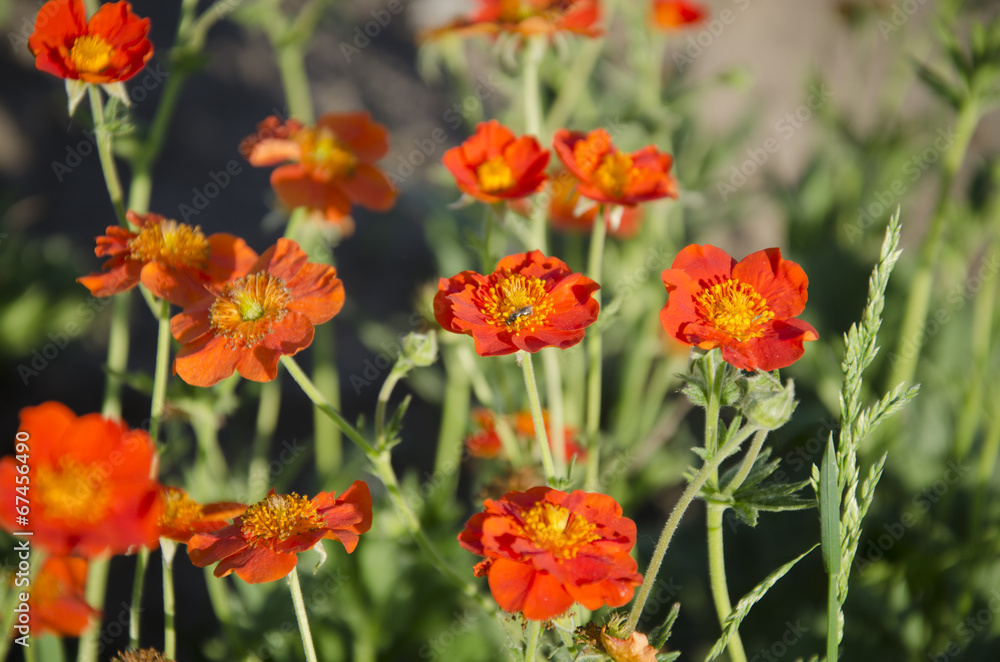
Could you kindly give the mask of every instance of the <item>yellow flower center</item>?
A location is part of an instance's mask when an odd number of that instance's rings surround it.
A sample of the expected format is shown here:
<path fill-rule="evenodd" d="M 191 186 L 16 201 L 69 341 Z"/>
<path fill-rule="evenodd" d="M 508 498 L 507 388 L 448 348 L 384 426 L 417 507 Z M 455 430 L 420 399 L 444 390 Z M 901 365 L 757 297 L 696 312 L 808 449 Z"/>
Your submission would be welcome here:
<path fill-rule="evenodd" d="M 213 331 L 218 335 L 224 336 L 236 343 L 251 347 L 259 343 L 271 330 L 272 324 L 283 319 L 292 298 L 283 280 L 265 273 L 257 273 L 236 280 L 227 284 L 210 309 L 210 324 Z"/>
<path fill-rule="evenodd" d="M 530 509 L 523 519 L 523 529 L 528 538 L 537 546 L 550 552 L 558 558 L 569 559 L 575 558 L 580 549 L 587 544 L 600 538 L 593 523 L 561 506 L 546 502 L 540 502 Z"/>
<path fill-rule="evenodd" d="M 540 279 L 507 272 L 502 274 L 489 289 L 482 311 L 488 316 L 491 325 L 505 328 L 515 334 L 526 329 L 530 332 L 534 332 L 538 326 L 542 324 L 554 308 L 548 298 L 544 282 Z"/>
<path fill-rule="evenodd" d="M 510 168 L 502 156 L 496 156 L 478 166 L 476 173 L 482 190 L 488 193 L 501 192 L 511 188 L 515 182 Z"/>
<path fill-rule="evenodd" d="M 301 162 L 310 169 L 315 176 L 324 181 L 332 181 L 349 177 L 360 162 L 355 154 L 328 129 L 321 128 L 318 130 L 304 129 L 294 136 L 301 146 Z"/>
<path fill-rule="evenodd" d="M 325 528 L 325 523 L 318 513 L 312 502 L 297 494 L 293 493 L 288 495 L 271 494 L 261 501 L 250 506 L 242 517 L 241 524 L 241 534 L 251 547 L 258 547 L 284 541 L 292 537 Z"/>
<path fill-rule="evenodd" d="M 120 652 L 118 657 L 112 659 L 112 662 L 174 662 L 164 656 L 165 655 L 153 649 L 144 649 L 142 650 L 131 650 Z"/>
<path fill-rule="evenodd" d="M 702 318 L 719 330 L 742 342 L 759 337 L 763 334 L 763 325 L 774 317 L 774 313 L 767 307 L 767 302 L 750 284 L 742 282 L 737 279 L 729 279 L 706 289 L 694 298 Z"/>
<path fill-rule="evenodd" d="M 75 40 L 69 52 L 70 60 L 78 72 L 93 74 L 101 73 L 110 63 L 113 50 L 112 46 L 99 35 L 84 35 Z"/>
<path fill-rule="evenodd" d="M 66 522 L 87 524 L 97 522 L 104 518 L 111 505 L 111 494 L 104 479 L 107 474 L 96 465 L 83 465 L 64 457 L 57 467 L 39 467 L 35 476 L 33 493 L 35 502 L 43 506 L 46 517 L 62 520 Z"/>
<path fill-rule="evenodd" d="M 611 196 L 617 197 L 622 195 L 626 190 L 635 172 L 632 159 L 629 155 L 619 152 L 615 152 L 606 155 L 594 172 L 595 182 L 600 189 Z"/>
<path fill-rule="evenodd" d="M 162 493 L 164 509 L 159 521 L 160 527 L 189 525 L 201 519 L 203 512 L 203 506 L 199 504 L 189 497 L 187 493 L 182 490 L 172 487 L 164 487 Z"/>
<path fill-rule="evenodd" d="M 141 227 L 138 234 L 127 242 L 131 259 L 143 262 L 155 261 L 172 266 L 202 267 L 208 259 L 210 247 L 208 241 L 199 226 L 192 226 L 172 220 L 166 220 L 159 223 L 148 223 Z"/>

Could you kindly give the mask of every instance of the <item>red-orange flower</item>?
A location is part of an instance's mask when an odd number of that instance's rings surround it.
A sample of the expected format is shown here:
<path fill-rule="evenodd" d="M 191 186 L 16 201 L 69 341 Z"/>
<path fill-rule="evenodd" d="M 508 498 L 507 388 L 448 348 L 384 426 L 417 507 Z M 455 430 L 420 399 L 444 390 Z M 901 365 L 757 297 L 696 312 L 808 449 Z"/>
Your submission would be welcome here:
<path fill-rule="evenodd" d="M 502 443 L 497 432 L 493 413 L 482 408 L 472 411 L 472 418 L 476 431 L 465 439 L 465 444 L 471 456 L 486 459 L 491 459 L 498 456 L 502 448 Z"/>
<path fill-rule="evenodd" d="M 519 411 L 514 418 L 514 431 L 530 442 L 536 439 L 536 433 L 533 418 L 529 411 Z M 575 436 L 576 430 L 569 426 L 564 426 L 565 457 L 571 458 L 575 455 L 579 461 L 585 460 L 588 452 L 577 443 Z M 542 411 L 543 420 L 550 446 L 554 449 L 553 443 L 554 438 L 547 410 Z"/>
<path fill-rule="evenodd" d="M 593 37 L 602 33 L 597 24 L 600 19 L 600 5 L 598 0 L 478 0 L 478 5 L 470 15 L 451 24 L 433 31 L 429 36 L 434 37 L 446 34 L 472 35 L 479 34 L 515 33 L 523 35 L 552 34 L 559 32 L 568 32 Z"/>
<path fill-rule="evenodd" d="M 39 11 L 34 30 L 27 42 L 36 59 L 36 67 L 40 70 L 62 78 L 100 84 L 114 83 L 129 79 L 141 70 L 153 54 L 153 47 L 147 36 L 150 26 L 149 18 L 141 19 L 131 11 L 131 5 L 124 1 L 105 4 L 87 21 L 83 0 L 49 0 Z"/>
<path fill-rule="evenodd" d="M 501 260 L 493 274 L 486 276 L 470 271 L 464 271 L 449 279 L 441 278 L 434 302 L 435 317 L 445 330 L 474 337 L 476 352 L 482 356 L 506 355 L 521 350 L 532 352 L 551 346 L 564 349 L 579 343 L 584 335 L 584 329 L 596 320 L 600 306 L 592 295 L 601 286 L 579 273 L 573 273 L 565 263 L 556 258 L 546 258 L 539 250 L 535 251 L 507 256 Z"/>
<path fill-rule="evenodd" d="M 483 123 L 479 123 L 474 134 L 459 146 L 446 151 L 443 157 L 443 163 L 452 173 L 460 190 L 467 194 L 485 202 L 494 203 L 503 200 L 522 198 L 538 191 L 546 181 L 545 169 L 549 160 L 549 152 L 541 147 L 533 136 L 516 137 L 511 131 L 496 120 Z"/>
<path fill-rule="evenodd" d="M 389 151 L 386 127 L 373 121 L 367 112 L 348 113 L 329 113 L 321 116 L 314 127 L 305 127 L 293 118 L 284 123 L 273 115 L 259 124 L 257 133 L 245 139 L 240 146 L 241 153 L 255 166 L 271 166 L 285 163 L 272 172 L 270 181 L 278 197 L 289 207 L 305 207 L 321 212 L 326 219 L 339 225 L 344 234 L 349 234 L 354 227 L 349 215 L 353 203 L 373 210 L 384 211 L 392 207 L 396 198 L 396 191 L 384 173 L 373 165 Z"/>
<path fill-rule="evenodd" d="M 98 237 L 95 253 L 99 257 L 110 256 L 100 271 L 77 279 L 95 296 L 106 297 L 130 289 L 140 282 L 156 296 L 182 306 L 196 302 L 206 295 L 205 286 L 225 282 L 236 273 L 245 272 L 257 258 L 257 254 L 241 239 L 230 234 L 218 233 L 206 237 L 199 227 L 177 222 L 154 213 L 139 214 L 129 210 L 126 218 L 139 229 L 134 232 L 118 226 L 108 226 L 106 236 Z"/>
<path fill-rule="evenodd" d="M 738 263 L 724 251 L 711 245 L 690 245 L 680 252 L 669 269 L 664 270 L 662 278 L 670 297 L 661 312 L 661 321 L 665 330 L 680 342 L 706 349 L 721 347 L 724 360 L 741 369 L 770 371 L 788 366 L 803 354 L 803 341 L 817 340 L 818 334 L 810 324 L 794 318 L 803 311 L 807 298 L 808 277 L 798 264 L 783 259 L 778 247 L 752 253 Z"/>
<path fill-rule="evenodd" d="M 488 579 L 491 591 L 501 608 L 509 612 L 522 612 L 527 620 L 549 620 L 564 612 L 576 601 L 592 611 L 606 605 L 616 607 L 626 604 L 641 581 L 636 562 L 629 554 L 635 543 L 636 529 L 633 521 L 622 516 L 621 506 L 607 495 L 575 491 L 569 494 L 546 487 L 536 487 L 524 492 L 511 492 L 496 500 L 486 499 L 484 512 L 473 515 L 457 538 L 463 548 L 493 561 L 488 568 Z"/>
<path fill-rule="evenodd" d="M 32 586 L 28 603 L 31 629 L 33 635 L 52 634 L 56 636 L 80 637 L 90 624 L 92 618 L 100 616 L 100 611 L 92 607 L 86 602 L 85 591 L 88 566 L 86 559 L 66 556 L 54 556 L 46 559 Z"/>
<path fill-rule="evenodd" d="M 581 196 L 577 187 L 577 179 L 564 170 L 563 172 L 551 178 L 549 188 L 551 196 L 549 207 L 549 219 L 553 227 L 559 230 L 572 233 L 590 233 L 599 211 L 597 203 L 587 205 L 581 210 L 580 200 Z M 608 231 L 611 236 L 621 239 L 627 239 L 637 235 L 641 224 L 642 216 L 640 207 L 624 207 L 617 227 L 608 227 Z M 609 215 L 605 214 L 606 222 L 610 225 Z"/>
<path fill-rule="evenodd" d="M 613 144 L 606 130 L 599 128 L 588 134 L 561 129 L 554 134 L 553 147 L 567 168 L 579 181 L 578 186 L 580 194 L 595 201 L 608 204 L 631 205 L 650 200 L 668 197 L 676 198 L 678 194 L 677 182 L 669 173 L 673 158 L 668 154 L 659 152 L 656 147 L 651 145 L 630 154 L 619 151 Z"/>
<path fill-rule="evenodd" d="M 502 442 L 496 429 L 496 415 L 485 409 L 475 409 L 472 414 L 475 432 L 466 438 L 465 444 L 471 456 L 486 459 L 495 458 L 503 452 Z M 535 441 L 535 430 L 530 411 L 521 411 L 514 415 L 512 430 L 515 434 L 519 443 L 529 446 Z M 574 428 L 567 426 L 564 429 L 565 451 L 566 457 L 577 456 L 580 461 L 586 459 L 587 451 L 576 442 Z M 550 446 L 554 440 L 547 411 L 542 411 Z"/>
<path fill-rule="evenodd" d="M 90 558 L 105 554 L 121 554 L 140 546 L 156 547 L 158 538 L 158 520 L 161 510 L 158 483 L 149 477 L 155 473 L 156 454 L 148 434 L 142 430 L 129 430 L 124 423 L 94 413 L 78 417 L 66 406 L 57 402 L 48 402 L 41 405 L 22 409 L 18 440 L 28 445 L 28 451 L 0 459 L 0 523 L 6 531 L 32 531 L 32 542 L 54 555 L 73 554 Z M 30 513 L 20 512 L 25 501 L 17 502 L 17 497 L 30 498 Z"/>
<path fill-rule="evenodd" d="M 687 27 L 702 22 L 708 13 L 705 7 L 689 0 L 653 0 L 653 24 L 660 28 L 670 30 Z"/>
<path fill-rule="evenodd" d="M 248 505 L 234 502 L 220 502 L 203 505 L 194 501 L 183 489 L 171 486 L 163 486 L 161 492 L 164 508 L 159 521 L 160 529 L 160 537 L 167 538 L 186 544 L 193 534 L 214 531 L 229 525 L 229 520 L 241 515 L 246 511 Z"/>
<path fill-rule="evenodd" d="M 315 325 L 326 322 L 339 312 L 344 302 L 343 285 L 332 266 L 307 262 L 308 256 L 295 241 L 282 238 L 258 258 L 246 272 L 224 284 L 211 286 L 211 294 L 187 308 L 171 320 L 171 333 L 182 344 L 174 364 L 174 371 L 187 383 L 197 386 L 210 386 L 238 371 L 242 377 L 255 381 L 269 381 L 276 377 L 278 360 L 283 355 L 293 355 L 311 344 Z"/>
<path fill-rule="evenodd" d="M 372 502 L 367 483 L 356 480 L 338 499 L 333 492 L 321 492 L 310 501 L 296 494 L 276 495 L 273 489 L 265 499 L 252 505 L 228 527 L 212 532 L 194 534 L 188 543 L 189 556 L 195 565 L 204 567 L 220 561 L 214 572 L 216 577 L 223 577 L 233 572 L 247 583 L 262 583 L 284 578 L 294 569 L 298 553 L 310 550 L 322 539 L 338 539 L 349 553 L 354 551 L 360 535 L 370 530 L 372 519 Z"/>

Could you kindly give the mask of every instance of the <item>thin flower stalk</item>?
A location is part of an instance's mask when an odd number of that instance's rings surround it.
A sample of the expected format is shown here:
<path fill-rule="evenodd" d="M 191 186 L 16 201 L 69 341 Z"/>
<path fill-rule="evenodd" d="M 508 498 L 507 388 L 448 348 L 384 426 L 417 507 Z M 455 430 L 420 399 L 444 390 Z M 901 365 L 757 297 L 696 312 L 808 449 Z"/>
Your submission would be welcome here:
<path fill-rule="evenodd" d="M 585 490 L 595 490 L 598 482 L 600 457 L 599 440 L 602 387 L 602 335 L 598 326 L 587 338 L 587 355 L 588 371 L 587 375 L 586 432 L 589 453 L 586 470 Z M 597 282 L 601 282 L 603 267 L 603 258 L 605 242 L 607 232 L 605 215 L 609 213 L 609 207 L 603 204 L 593 224 L 587 271 L 588 277 Z M 598 291 L 593 294 L 599 305 L 602 294 Z"/>
<path fill-rule="evenodd" d="M 161 538 L 160 544 L 162 557 L 162 582 L 164 617 L 164 656 L 170 659 L 174 659 L 176 652 L 176 640 L 175 617 L 176 612 L 175 593 L 173 579 L 173 562 L 177 548 L 177 543 L 172 540 Z"/>
<path fill-rule="evenodd" d="M 136 565 L 129 614 L 129 648 L 138 649 L 140 636 L 140 621 L 142 597 L 144 587 L 146 570 L 148 566 L 150 553 L 148 548 L 144 547 L 136 554 Z"/>
<path fill-rule="evenodd" d="M 293 569 L 286 578 L 292 598 L 295 612 L 301 635 L 304 650 L 307 662 L 318 662 L 318 659 L 312 637 L 308 619 L 308 615 L 305 606 L 298 575 L 297 569 Z"/>
<path fill-rule="evenodd" d="M 552 458 L 551 450 L 543 418 L 539 395 L 533 368 L 531 354 L 523 351 L 518 351 L 518 358 L 523 371 L 528 399 L 536 436 L 536 440 L 542 460 L 543 468 L 547 480 L 551 483 L 557 478 Z"/>

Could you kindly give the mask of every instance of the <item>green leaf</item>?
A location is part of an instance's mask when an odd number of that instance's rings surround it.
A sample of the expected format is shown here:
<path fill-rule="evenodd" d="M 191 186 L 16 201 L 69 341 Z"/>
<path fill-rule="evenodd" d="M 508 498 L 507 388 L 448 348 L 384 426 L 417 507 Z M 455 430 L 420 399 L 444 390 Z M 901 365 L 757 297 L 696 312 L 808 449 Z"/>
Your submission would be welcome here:
<path fill-rule="evenodd" d="M 819 504 L 821 531 L 822 553 L 827 573 L 831 576 L 839 576 L 841 556 L 840 523 L 840 511 L 841 499 L 836 454 L 831 433 L 828 439 L 828 445 L 822 461 L 819 484 Z"/>
<path fill-rule="evenodd" d="M 724 621 L 722 635 L 705 658 L 705 662 L 709 662 L 715 659 L 724 652 L 732 635 L 738 630 L 739 626 L 754 604 L 760 600 L 774 584 L 790 570 L 796 563 L 807 555 L 819 545 L 815 545 L 808 550 L 771 573 L 740 600 Z"/>
<path fill-rule="evenodd" d="M 915 63 L 916 71 L 919 78 L 940 98 L 951 106 L 956 109 L 961 105 L 963 93 L 955 88 L 940 75 L 922 63 Z"/>
<path fill-rule="evenodd" d="M 671 634 L 672 628 L 678 616 L 680 607 L 680 603 L 675 603 L 662 624 L 650 632 L 648 639 L 649 643 L 654 649 L 658 650 L 665 645 Z"/>

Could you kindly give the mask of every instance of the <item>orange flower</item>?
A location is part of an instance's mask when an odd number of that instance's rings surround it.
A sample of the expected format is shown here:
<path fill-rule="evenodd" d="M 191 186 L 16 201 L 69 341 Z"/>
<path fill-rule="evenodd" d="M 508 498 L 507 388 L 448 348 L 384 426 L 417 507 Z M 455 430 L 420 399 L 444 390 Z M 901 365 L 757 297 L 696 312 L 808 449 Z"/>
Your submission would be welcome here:
<path fill-rule="evenodd" d="M 346 236 L 354 229 L 349 216 L 353 204 L 384 212 L 392 207 L 396 198 L 396 191 L 384 173 L 373 165 L 388 152 L 388 142 L 386 128 L 373 121 L 367 112 L 350 113 L 329 113 L 320 117 L 315 127 L 305 127 L 293 118 L 284 123 L 273 115 L 259 124 L 257 133 L 245 139 L 240 146 L 241 153 L 255 166 L 270 166 L 286 163 L 273 171 L 270 180 L 277 195 L 289 207 L 306 207 L 321 213 L 327 220 L 339 225 Z"/>
<path fill-rule="evenodd" d="M 500 261 L 495 272 L 487 276 L 466 270 L 449 279 L 441 278 L 434 302 L 435 317 L 444 329 L 474 337 L 476 352 L 482 356 L 506 355 L 521 350 L 532 352 L 551 346 L 564 349 L 579 343 L 584 335 L 584 329 L 596 320 L 600 306 L 591 295 L 601 286 L 579 273 L 573 273 L 565 263 L 556 258 L 546 258 L 539 250 L 507 256 Z"/>
<path fill-rule="evenodd" d="M 780 249 L 772 248 L 753 253 L 738 263 L 724 251 L 711 245 L 689 245 L 677 256 L 671 268 L 663 271 L 662 278 L 670 297 L 661 312 L 661 322 L 666 331 L 682 343 L 706 349 L 721 347 L 724 360 L 741 369 L 769 371 L 789 366 L 803 354 L 803 341 L 817 340 L 818 334 L 811 325 L 794 317 L 803 311 L 807 298 L 808 278 L 799 265 L 782 259 Z"/>
<path fill-rule="evenodd" d="M 657 662 L 657 651 L 649 643 L 646 635 L 638 632 L 633 632 L 626 638 L 620 638 L 612 635 L 606 626 L 601 628 L 599 636 L 600 643 L 606 653 L 616 662 Z"/>
<path fill-rule="evenodd" d="M 536 434 L 533 418 L 529 411 L 521 411 L 516 414 L 514 420 L 514 430 L 520 435 L 531 442 L 535 440 Z M 565 456 L 571 459 L 575 454 L 580 462 L 587 458 L 587 451 L 577 443 L 575 438 L 576 430 L 568 426 L 564 426 Z M 554 440 L 554 435 L 552 434 L 548 412 L 543 409 L 542 416 L 550 446 Z"/>
<path fill-rule="evenodd" d="M 138 546 L 156 547 L 158 538 L 158 520 L 161 510 L 158 484 L 149 477 L 155 475 L 156 457 L 152 442 L 145 431 L 128 429 L 124 423 L 93 414 L 78 417 L 66 406 L 56 401 L 22 409 L 18 439 L 28 446 L 28 452 L 0 459 L 0 523 L 6 531 L 33 531 L 32 541 L 56 556 L 74 554 L 89 558 L 107 554 L 122 554 Z M 30 485 L 30 513 L 19 512 L 24 502 L 16 503 L 15 496 L 25 497 L 25 485 Z M 26 465 L 29 481 L 21 480 Z"/>
<path fill-rule="evenodd" d="M 602 33 L 596 25 L 600 18 L 600 6 L 598 0 L 479 0 L 478 6 L 468 17 L 455 21 L 451 24 L 433 31 L 430 36 L 435 37 L 451 33 L 462 35 L 493 34 L 504 32 L 526 35 L 568 32 L 593 37 Z"/>
<path fill-rule="evenodd" d="M 670 30 L 688 27 L 702 22 L 708 13 L 705 7 L 689 0 L 653 0 L 653 24 L 659 28 Z"/>
<path fill-rule="evenodd" d="M 641 581 L 636 562 L 629 554 L 635 543 L 636 529 L 633 521 L 622 516 L 622 508 L 608 495 L 575 491 L 569 494 L 546 487 L 535 487 L 525 492 L 509 492 L 498 500 L 486 499 L 484 512 L 472 516 L 458 537 L 461 547 L 493 561 L 488 567 L 489 587 L 500 607 L 509 612 L 522 612 L 527 620 L 549 620 L 561 614 L 577 601 L 592 611 L 606 605 L 616 607 L 626 604 Z"/>
<path fill-rule="evenodd" d="M 107 297 L 132 288 L 140 282 L 156 296 L 182 306 L 196 302 L 207 294 L 204 286 L 227 281 L 234 273 L 245 272 L 258 256 L 241 238 L 220 232 L 206 237 L 199 227 L 176 222 L 154 213 L 141 215 L 129 210 L 127 214 L 128 221 L 139 228 L 137 233 L 115 225 L 108 227 L 106 235 L 97 238 L 95 253 L 98 257 L 109 256 L 101 271 L 76 279 L 98 297 Z"/>
<path fill-rule="evenodd" d="M 140 71 L 153 54 L 153 47 L 147 37 L 150 27 L 149 18 L 141 19 L 131 11 L 131 5 L 124 1 L 105 4 L 87 21 L 83 0 L 49 0 L 39 11 L 34 30 L 28 41 L 29 48 L 35 56 L 37 69 L 61 78 L 100 84 L 114 83 L 127 80 Z"/>
<path fill-rule="evenodd" d="M 228 525 L 230 520 L 243 514 L 247 508 L 246 504 L 231 502 L 221 502 L 204 505 L 198 504 L 182 489 L 170 486 L 162 486 L 161 491 L 164 509 L 159 521 L 160 537 L 167 538 L 186 544 L 193 534 L 218 530 Z"/>
<path fill-rule="evenodd" d="M 91 607 L 86 601 L 85 592 L 88 564 L 84 558 L 64 556 L 52 556 L 45 560 L 38 576 L 32 585 L 28 605 L 33 630 L 32 634 L 39 635 L 48 633 L 57 636 L 80 637 L 90 624 L 92 618 L 100 616 L 101 612 Z"/>
<path fill-rule="evenodd" d="M 322 539 L 335 539 L 340 541 L 349 553 L 354 551 L 360 535 L 370 530 L 372 519 L 372 502 L 367 484 L 356 480 L 338 499 L 334 493 L 321 492 L 310 501 L 296 494 L 278 495 L 272 490 L 266 498 L 252 506 L 230 526 L 216 531 L 194 534 L 188 544 L 189 557 L 196 566 L 204 567 L 220 561 L 214 572 L 216 577 L 223 577 L 233 572 L 247 583 L 262 583 L 284 578 L 294 569 L 298 553 L 310 550 Z"/>
<path fill-rule="evenodd" d="M 580 194 L 595 201 L 608 204 L 631 205 L 650 200 L 678 196 L 677 182 L 669 173 L 672 163 L 672 156 L 658 151 L 652 144 L 631 154 L 618 151 L 606 130 L 599 128 L 587 134 L 560 129 L 554 135 L 553 147 L 567 168 L 579 181 L 578 187 Z"/>
<path fill-rule="evenodd" d="M 295 241 L 282 238 L 255 261 L 246 272 L 224 284 L 212 286 L 210 294 L 174 317 L 171 322 L 171 333 L 181 344 L 174 365 L 174 371 L 187 383 L 197 386 L 210 386 L 238 371 L 244 378 L 261 382 L 275 379 L 280 356 L 295 354 L 311 344 L 315 325 L 326 322 L 339 312 L 344 302 L 343 286 L 332 266 L 307 262 L 308 257 Z"/>
<path fill-rule="evenodd" d="M 474 424 L 477 430 L 464 441 L 471 456 L 486 459 L 496 458 L 502 450 L 502 443 L 496 430 L 494 416 L 490 411 L 481 408 L 473 411 L 472 416 Z"/>
<path fill-rule="evenodd" d="M 515 137 L 511 131 L 496 120 L 477 125 L 476 133 L 459 146 L 446 151 L 443 157 L 443 163 L 452 173 L 461 191 L 484 202 L 493 203 L 508 199 L 522 198 L 538 191 L 546 181 L 545 169 L 549 160 L 549 155 L 532 136 Z"/>
<path fill-rule="evenodd" d="M 580 195 L 575 177 L 564 171 L 550 179 L 550 191 L 549 218 L 553 227 L 562 231 L 574 233 L 590 233 L 599 211 L 598 205 L 594 204 L 580 211 Z M 642 216 L 639 207 L 625 207 L 617 228 L 608 228 L 610 235 L 620 239 L 627 239 L 636 235 L 640 228 Z"/>

